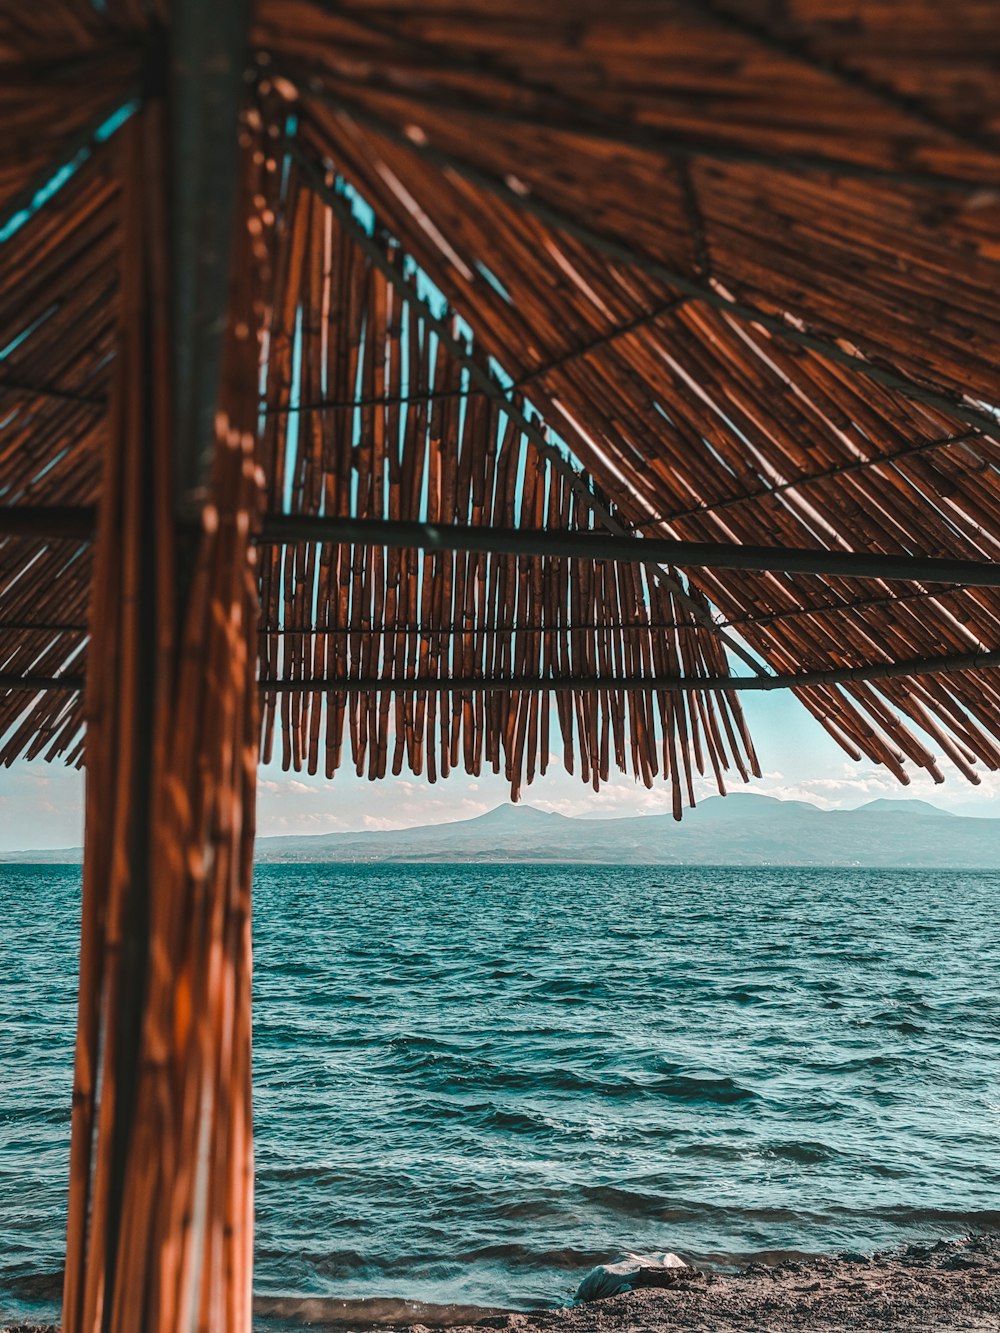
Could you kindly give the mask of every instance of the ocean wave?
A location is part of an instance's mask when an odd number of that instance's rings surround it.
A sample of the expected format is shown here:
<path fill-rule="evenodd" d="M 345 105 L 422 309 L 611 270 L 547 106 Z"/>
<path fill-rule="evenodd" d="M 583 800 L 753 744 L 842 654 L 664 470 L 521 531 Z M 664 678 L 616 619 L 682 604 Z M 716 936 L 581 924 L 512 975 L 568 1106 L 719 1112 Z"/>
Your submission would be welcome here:
<path fill-rule="evenodd" d="M 826 1144 L 814 1141 L 793 1141 L 767 1144 L 761 1148 L 761 1155 L 795 1163 L 810 1164 L 827 1163 L 843 1156 Z"/>
<path fill-rule="evenodd" d="M 744 1206 L 739 1209 L 697 1198 L 683 1199 L 667 1191 L 672 1182 L 664 1181 L 664 1193 L 654 1193 L 650 1188 L 634 1189 L 611 1185 L 587 1186 L 581 1192 L 588 1202 L 630 1217 L 647 1219 L 658 1224 L 703 1224 L 724 1219 L 729 1224 L 737 1212 L 745 1224 L 776 1223 L 803 1226 L 823 1219 L 824 1213 L 803 1208 L 768 1206 Z"/>

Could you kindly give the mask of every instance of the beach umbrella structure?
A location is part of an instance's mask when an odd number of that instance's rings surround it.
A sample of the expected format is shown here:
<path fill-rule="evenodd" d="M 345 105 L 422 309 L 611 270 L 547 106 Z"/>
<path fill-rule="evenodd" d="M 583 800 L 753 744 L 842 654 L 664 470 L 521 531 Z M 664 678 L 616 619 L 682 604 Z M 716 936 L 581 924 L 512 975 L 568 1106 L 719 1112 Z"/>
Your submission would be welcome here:
<path fill-rule="evenodd" d="M 63 1333 L 250 1329 L 252 1252 L 250 906 L 256 765 L 279 751 L 286 767 L 332 774 L 345 761 L 365 775 L 503 772 L 515 795 L 556 757 L 596 787 L 615 769 L 668 784 L 678 818 L 702 777 L 745 779 L 759 770 L 739 701 L 744 690 L 790 689 L 850 757 L 940 778 L 940 755 L 971 779 L 1000 765 L 1000 306 L 1000 19 L 993 1 L 597 0 L 279 0 L 1 0 L 0 42 L 0 757 L 62 759 L 86 768 L 86 828 Z"/>

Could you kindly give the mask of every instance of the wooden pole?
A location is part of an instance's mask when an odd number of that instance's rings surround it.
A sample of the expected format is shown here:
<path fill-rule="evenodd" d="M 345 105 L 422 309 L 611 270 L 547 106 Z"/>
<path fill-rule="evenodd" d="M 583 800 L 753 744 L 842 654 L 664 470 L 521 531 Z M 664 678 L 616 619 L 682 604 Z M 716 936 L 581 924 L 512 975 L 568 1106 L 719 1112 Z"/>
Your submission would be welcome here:
<path fill-rule="evenodd" d="M 231 31 L 183 0 L 172 9 L 180 38 L 153 32 L 147 53 L 142 107 L 121 131 L 121 288 L 117 354 L 95 545 L 86 705 L 86 819 L 79 1017 L 75 1064 L 63 1333 L 249 1333 L 251 1325 L 252 1151 L 250 1100 L 250 889 L 257 752 L 256 593 L 250 532 L 258 500 L 252 437 L 256 367 L 247 255 L 232 257 L 233 209 L 204 208 L 228 160 L 230 206 L 238 186 L 237 132 L 243 61 Z M 185 194 L 170 167 L 170 106 L 212 74 L 230 93 L 198 118 L 186 135 L 173 124 L 175 146 L 202 134 L 203 169 Z M 211 246 L 210 260 L 219 273 L 207 294 L 190 275 L 199 237 Z M 178 336 L 194 342 L 196 374 L 177 350 Z M 207 434 L 194 448 L 177 450 L 200 430 Z"/>

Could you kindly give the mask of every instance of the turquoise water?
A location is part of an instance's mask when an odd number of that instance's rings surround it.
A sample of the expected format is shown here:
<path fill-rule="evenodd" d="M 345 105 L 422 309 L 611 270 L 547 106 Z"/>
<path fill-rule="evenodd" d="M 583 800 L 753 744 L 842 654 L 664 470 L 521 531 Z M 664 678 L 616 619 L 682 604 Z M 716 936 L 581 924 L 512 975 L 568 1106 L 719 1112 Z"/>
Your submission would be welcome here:
<path fill-rule="evenodd" d="M 320 1298 L 307 1312 L 323 1314 L 328 1302 L 398 1297 L 446 1304 L 526 1306 L 564 1301 L 589 1266 L 623 1247 L 669 1248 L 721 1263 L 764 1252 L 860 1249 L 1000 1227 L 1000 875 L 976 873 L 580 867 L 260 867 L 257 874 L 255 1039 L 258 1224 L 257 1289 L 269 1310 L 293 1314 L 296 1296 Z M 75 868 L 0 866 L 0 1317 L 52 1312 L 57 1298 L 64 1209 L 79 882 Z"/>

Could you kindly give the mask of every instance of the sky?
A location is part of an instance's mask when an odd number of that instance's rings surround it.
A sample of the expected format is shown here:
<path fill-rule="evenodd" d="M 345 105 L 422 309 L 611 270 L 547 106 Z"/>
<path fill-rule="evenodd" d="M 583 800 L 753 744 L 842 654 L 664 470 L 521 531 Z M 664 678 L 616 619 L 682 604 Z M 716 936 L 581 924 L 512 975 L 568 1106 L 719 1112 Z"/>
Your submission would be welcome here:
<path fill-rule="evenodd" d="M 854 808 L 878 797 L 918 797 L 957 814 L 1000 818 L 1000 774 L 983 773 L 981 786 L 972 786 L 942 758 L 946 782 L 937 786 L 923 772 L 915 772 L 910 786 L 903 789 L 887 771 L 865 761 L 853 763 L 789 693 L 744 693 L 743 704 L 765 776 L 745 788 L 736 775 L 731 791 L 751 790 L 780 798 L 807 800 L 822 808 Z M 356 777 L 351 769 L 342 769 L 333 780 L 286 772 L 274 764 L 261 767 L 258 788 L 258 832 L 261 836 L 394 828 L 474 817 L 510 800 L 506 782 L 491 773 L 474 779 L 458 772 L 433 785 L 407 774 L 373 783 Z M 77 846 L 82 842 L 83 775 L 62 765 L 37 761 L 0 769 L 0 851 Z M 664 812 L 671 806 L 670 787 L 661 782 L 650 791 L 627 777 L 617 776 L 597 793 L 562 770 L 561 760 L 523 792 L 522 801 L 542 809 L 591 817 L 621 817 Z M 704 782 L 699 797 L 714 795 L 714 783 Z"/>

